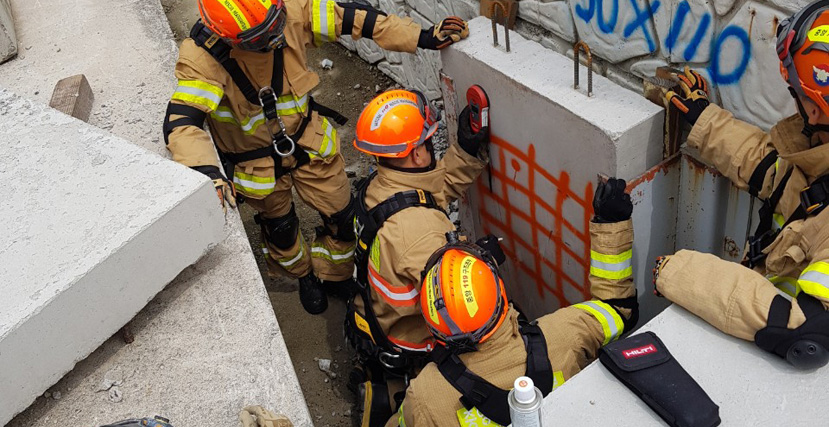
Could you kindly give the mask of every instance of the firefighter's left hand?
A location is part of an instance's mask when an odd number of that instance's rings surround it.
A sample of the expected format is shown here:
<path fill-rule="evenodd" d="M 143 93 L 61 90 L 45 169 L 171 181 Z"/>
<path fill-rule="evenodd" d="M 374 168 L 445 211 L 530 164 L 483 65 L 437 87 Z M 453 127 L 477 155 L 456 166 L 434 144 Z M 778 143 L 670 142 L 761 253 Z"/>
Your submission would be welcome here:
<path fill-rule="evenodd" d="M 600 223 L 611 223 L 625 221 L 631 218 L 633 206 L 630 195 L 625 192 L 626 185 L 626 181 L 622 179 L 610 178 L 605 182 L 601 182 L 598 186 L 594 196 L 593 202 L 594 214 L 593 222 Z"/>
<path fill-rule="evenodd" d="M 469 106 L 466 106 L 459 115 L 458 120 L 458 143 L 463 150 L 471 156 L 480 158 L 481 151 L 486 148 L 489 142 L 489 126 L 484 126 L 479 132 L 474 132 L 471 127 L 471 111 Z"/>
<path fill-rule="evenodd" d="M 673 91 L 668 91 L 664 97 L 679 110 L 685 120 L 693 126 L 705 109 L 710 104 L 709 97 L 709 87 L 707 81 L 697 72 L 686 66 L 685 68 L 684 75 L 677 75 L 676 78 L 682 92 L 681 95 Z"/>
<path fill-rule="evenodd" d="M 456 16 L 450 16 L 432 27 L 427 29 L 422 30 L 418 43 L 418 47 L 433 50 L 439 50 L 468 37 L 469 33 L 467 22 Z"/>
<path fill-rule="evenodd" d="M 209 177 L 212 181 L 224 213 L 226 214 L 228 206 L 232 208 L 237 208 L 236 197 L 236 191 L 234 185 L 223 176 L 218 167 L 208 165 L 206 166 L 198 166 L 191 168 Z"/>

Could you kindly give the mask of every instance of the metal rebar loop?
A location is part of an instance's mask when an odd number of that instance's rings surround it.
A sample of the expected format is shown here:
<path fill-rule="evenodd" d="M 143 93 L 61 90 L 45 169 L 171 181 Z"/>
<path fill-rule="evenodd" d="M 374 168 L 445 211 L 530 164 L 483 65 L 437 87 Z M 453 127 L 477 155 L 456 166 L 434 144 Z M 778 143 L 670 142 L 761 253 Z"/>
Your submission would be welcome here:
<path fill-rule="evenodd" d="M 592 77 L 593 77 L 592 56 L 590 49 L 586 42 L 582 40 L 574 44 L 574 89 L 579 89 L 579 66 L 580 62 L 579 60 L 580 52 L 583 48 L 587 56 L 588 84 L 588 96 L 592 98 L 593 94 Z"/>
<path fill-rule="evenodd" d="M 499 46 L 498 40 L 497 27 L 498 16 L 499 8 L 503 18 L 503 24 L 505 31 L 505 43 L 506 51 L 510 53 L 510 44 L 508 23 L 509 19 L 507 8 L 502 1 L 495 1 L 490 6 L 490 12 L 492 25 L 493 39 L 494 45 L 495 47 Z"/>

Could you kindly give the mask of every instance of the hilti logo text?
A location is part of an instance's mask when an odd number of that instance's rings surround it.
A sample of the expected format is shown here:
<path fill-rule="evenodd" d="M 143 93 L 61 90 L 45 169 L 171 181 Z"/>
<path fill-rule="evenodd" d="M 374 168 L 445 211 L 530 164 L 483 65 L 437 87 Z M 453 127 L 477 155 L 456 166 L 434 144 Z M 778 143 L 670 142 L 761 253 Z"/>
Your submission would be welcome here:
<path fill-rule="evenodd" d="M 657 349 L 651 343 L 649 345 L 633 349 L 623 351 L 623 356 L 628 359 L 639 357 L 649 354 L 657 352 Z"/>

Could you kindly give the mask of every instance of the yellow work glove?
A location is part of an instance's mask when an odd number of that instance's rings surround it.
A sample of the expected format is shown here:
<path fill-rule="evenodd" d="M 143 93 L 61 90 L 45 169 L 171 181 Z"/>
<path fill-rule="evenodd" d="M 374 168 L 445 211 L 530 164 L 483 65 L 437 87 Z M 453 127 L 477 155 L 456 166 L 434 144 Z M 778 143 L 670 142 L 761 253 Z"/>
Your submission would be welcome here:
<path fill-rule="evenodd" d="M 439 50 L 468 37 L 469 31 L 467 22 L 458 17 L 452 16 L 445 19 L 428 29 L 422 30 L 418 42 L 418 47 L 433 50 Z"/>
<path fill-rule="evenodd" d="M 709 99 L 709 87 L 707 82 L 700 74 L 686 66 L 684 71 L 684 75 L 677 75 L 676 79 L 683 93 L 682 96 L 673 91 L 668 91 L 665 96 L 667 100 L 677 108 L 681 112 L 684 119 L 693 126 L 705 109 L 710 104 Z"/>
<path fill-rule="evenodd" d="M 282 415 L 278 415 L 258 405 L 245 407 L 239 414 L 239 419 L 242 424 L 242 427 L 293 427 L 293 425 L 288 418 Z"/>
<path fill-rule="evenodd" d="M 214 166 L 197 166 L 191 168 L 208 176 L 213 182 L 221 206 L 225 214 L 227 213 L 227 207 L 236 208 L 236 192 L 234 186 L 221 173 L 218 167 Z"/>

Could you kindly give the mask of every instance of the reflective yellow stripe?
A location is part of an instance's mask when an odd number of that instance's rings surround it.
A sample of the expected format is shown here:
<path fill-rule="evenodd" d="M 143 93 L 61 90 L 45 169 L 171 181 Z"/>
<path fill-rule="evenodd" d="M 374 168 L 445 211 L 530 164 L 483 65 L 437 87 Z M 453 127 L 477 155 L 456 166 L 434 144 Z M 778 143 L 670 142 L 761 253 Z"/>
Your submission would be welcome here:
<path fill-rule="evenodd" d="M 797 283 L 797 279 L 791 277 L 779 276 L 771 276 L 767 278 L 776 287 L 785 293 L 795 298 L 800 291 Z"/>
<path fill-rule="evenodd" d="M 248 21 L 241 10 L 236 6 L 233 1 L 227 0 L 220 0 L 219 2 L 231 15 L 236 22 L 239 27 L 242 31 L 249 29 L 250 25 Z"/>
<path fill-rule="evenodd" d="M 553 390 L 564 384 L 565 380 L 562 371 L 555 371 L 553 375 L 554 375 L 554 379 Z"/>
<path fill-rule="evenodd" d="M 461 427 L 482 427 L 486 426 L 491 427 L 501 427 L 501 425 L 492 421 L 482 414 L 477 408 L 474 407 L 468 410 L 464 408 L 459 409 L 456 414 Z"/>
<path fill-rule="evenodd" d="M 215 112 L 211 113 L 211 117 L 215 120 L 221 122 L 234 124 L 241 127 L 242 131 L 247 135 L 254 134 L 257 130 L 266 120 L 264 113 L 260 113 L 252 117 L 246 118 L 240 123 L 229 107 L 221 106 Z"/>
<path fill-rule="evenodd" d="M 601 325 L 604 332 L 604 338 L 603 345 L 607 344 L 619 337 L 624 330 L 624 322 L 614 308 L 604 302 L 596 300 L 593 300 L 573 305 L 573 307 L 580 309 L 587 312 L 597 319 Z"/>
<path fill-rule="evenodd" d="M 398 426 L 401 427 L 406 427 L 405 419 L 403 409 L 405 403 L 405 399 L 401 404 L 398 413 Z"/>
<path fill-rule="evenodd" d="M 270 7 L 274 4 L 270 1 L 272 0 L 258 0 L 266 9 L 270 9 Z"/>
<path fill-rule="evenodd" d="M 219 87 L 211 84 L 196 80 L 179 80 L 177 89 L 172 96 L 172 99 L 178 100 L 203 106 L 207 108 L 211 112 L 216 110 L 224 95 L 223 90 Z"/>
<path fill-rule="evenodd" d="M 312 245 L 312 257 L 325 259 L 334 264 L 342 264 L 352 262 L 354 258 L 354 253 L 356 246 L 352 247 L 345 251 L 334 251 L 330 250 L 320 243 L 316 242 Z"/>
<path fill-rule="evenodd" d="M 376 271 L 380 271 L 380 267 L 381 263 L 380 258 L 380 251 L 379 236 L 375 236 L 371 249 L 370 254 L 370 261 L 373 265 L 373 266 Z"/>
<path fill-rule="evenodd" d="M 299 244 L 299 251 L 297 255 L 293 257 L 288 257 L 276 259 L 279 265 L 284 268 L 289 269 L 297 263 L 303 258 L 304 254 L 304 244 Z M 299 239 L 302 240 L 301 233 Z"/>
<path fill-rule="evenodd" d="M 277 113 L 281 116 L 285 116 L 297 114 L 303 114 L 307 112 L 309 100 L 309 95 L 307 94 L 298 99 L 291 95 L 284 95 L 277 98 Z"/>
<path fill-rule="evenodd" d="M 820 261 L 809 265 L 801 274 L 797 282 L 800 289 L 804 292 L 815 297 L 829 299 L 829 263 Z"/>
<path fill-rule="evenodd" d="M 253 195 L 267 195 L 273 192 L 276 181 L 274 177 L 260 177 L 236 171 L 233 178 L 234 185 L 236 189 Z"/>
<path fill-rule="evenodd" d="M 314 45 L 319 46 L 326 42 L 333 42 L 336 38 L 335 24 L 336 18 L 334 6 L 336 2 L 327 0 L 313 0 L 312 5 L 312 30 L 314 34 Z"/>
<path fill-rule="evenodd" d="M 324 133 L 322 142 L 318 152 L 314 151 L 307 151 L 312 159 L 319 157 L 326 159 L 336 154 L 337 153 L 336 146 L 336 139 L 337 135 L 336 130 L 327 119 L 324 118 L 322 124 L 323 131 Z"/>
<path fill-rule="evenodd" d="M 779 229 L 782 228 L 785 223 L 785 218 L 782 214 L 778 214 L 776 213 L 774 214 L 773 215 L 773 224 L 775 227 L 775 229 Z"/>
<path fill-rule="evenodd" d="M 632 275 L 632 249 L 617 255 L 610 255 L 604 254 L 591 250 L 591 261 L 590 274 L 602 278 L 610 280 L 622 280 Z"/>

